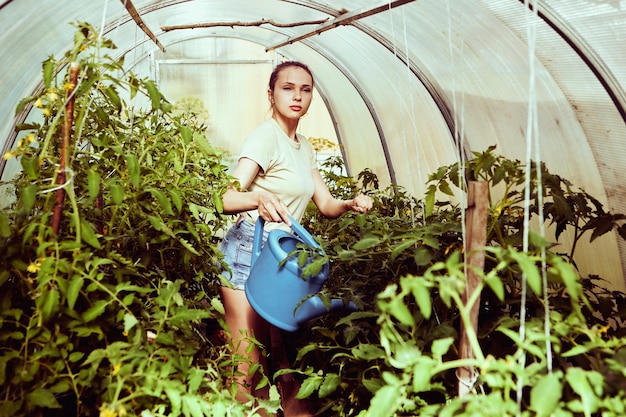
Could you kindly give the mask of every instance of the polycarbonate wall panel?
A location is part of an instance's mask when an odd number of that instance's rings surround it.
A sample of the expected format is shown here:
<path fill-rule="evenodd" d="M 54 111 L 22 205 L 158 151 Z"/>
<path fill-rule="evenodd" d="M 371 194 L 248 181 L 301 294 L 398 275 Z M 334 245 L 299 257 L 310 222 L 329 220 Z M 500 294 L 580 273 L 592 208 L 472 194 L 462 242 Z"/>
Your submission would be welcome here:
<path fill-rule="evenodd" d="M 338 27 L 279 49 L 275 52 L 310 64 L 316 76 L 320 101 L 328 105 L 327 125 L 334 124 L 352 174 L 369 166 L 387 183 L 392 178 L 419 194 L 423 177 L 435 168 L 456 160 L 458 152 L 451 138 L 455 128 L 463 137 L 465 151 L 481 151 L 496 143 L 498 152 L 512 158 L 525 158 L 529 102 L 538 110 L 542 158 L 552 170 L 568 178 L 619 211 L 626 203 L 623 187 L 626 171 L 620 157 L 626 146 L 623 120 L 594 77 L 605 76 L 613 84 L 618 101 L 624 90 L 626 65 L 620 48 L 626 29 L 626 0 L 574 2 L 562 0 L 532 1 L 545 6 L 545 13 L 566 25 L 579 43 L 584 44 L 603 72 L 595 75 L 577 59 L 570 43 L 560 40 L 553 28 L 539 21 L 535 56 L 539 60 L 531 73 L 525 23 L 530 13 L 520 0 L 418 0 L 354 22 L 354 27 Z M 78 8 L 76 0 L 13 0 L 0 8 L 0 55 L 4 69 L 0 76 L 0 135 L 5 150 L 11 147 L 14 105 L 37 86 L 42 61 L 50 54 L 60 55 L 71 46 L 73 31 L 68 22 L 80 20 L 100 26 L 103 21 L 108 35 L 119 47 L 118 55 L 126 54 L 126 61 L 135 72 L 153 77 L 169 71 L 167 83 L 177 83 L 174 70 L 164 68 L 172 63 L 158 63 L 154 53 L 159 49 L 139 30 L 119 1 L 83 1 Z M 387 4 L 381 1 L 211 0 L 134 0 L 146 24 L 166 47 L 188 40 L 225 38 L 256 43 L 261 50 L 312 28 L 308 26 L 281 28 L 270 25 L 162 31 L 161 26 L 209 22 L 274 20 L 280 24 L 340 16 L 342 8 L 349 12 L 368 6 Z M 613 282 L 624 279 L 614 251 L 601 249 L 602 253 L 586 252 L 579 266 L 607 277 L 603 270 L 610 269 Z M 219 77 L 216 66 L 188 76 L 209 81 L 208 71 Z M 312 129 L 319 123 L 312 118 L 302 121 L 302 133 Z M 537 81 L 536 96 L 530 94 L 528 83 L 532 73 Z M 607 245 L 616 248 L 614 240 Z"/>
<path fill-rule="evenodd" d="M 564 96 L 559 102 L 562 116 L 557 111 L 545 120 L 540 120 L 541 151 L 545 159 L 552 157 L 550 169 L 566 177 L 602 202 L 609 210 L 626 213 L 626 191 L 623 185 L 626 181 L 626 173 L 623 162 L 622 149 L 626 148 L 626 126 L 614 103 L 590 65 L 568 42 L 581 42 L 577 31 L 558 33 L 548 25 L 560 25 L 562 29 L 567 29 L 563 22 L 573 25 L 581 19 L 555 15 L 554 9 L 548 13 L 544 7 L 545 19 L 553 18 L 557 21 L 538 22 L 536 27 L 537 33 L 534 48 L 537 58 L 550 74 Z M 600 242 L 594 241 L 592 250 L 578 250 L 577 260 L 584 270 L 586 265 L 592 265 L 601 276 L 612 276 L 615 281 L 622 280 L 620 270 L 626 271 L 626 249 L 619 239 L 621 257 L 615 253 L 616 235 L 612 233 L 603 237 Z M 484 0 L 482 5 L 504 23 L 527 48 L 529 47 L 527 13 L 521 4 L 513 8 L 508 0 Z M 580 9 L 589 9 L 578 2 L 557 2 L 548 2 L 562 11 L 568 8 L 566 16 L 574 15 L 580 17 Z M 555 142 L 556 137 L 563 138 L 556 144 L 561 144 L 562 158 L 558 149 L 550 149 L 549 145 Z M 608 58 L 622 60 L 623 54 L 609 53 Z M 616 29 L 609 25 L 603 28 L 605 35 Z M 615 259 L 622 258 L 621 269 L 615 265 Z M 596 256 L 599 256 L 607 262 L 596 263 Z M 624 68 L 619 66 L 610 68 L 618 72 Z M 601 54 L 603 50 L 594 48 L 594 53 Z M 598 7 L 605 10 L 610 5 L 606 4 Z M 623 33 L 626 29 L 622 27 L 617 31 Z M 604 48 L 612 48 L 609 42 Z M 614 34 L 617 38 L 623 35 Z"/>
<path fill-rule="evenodd" d="M 372 117 L 377 138 L 380 143 L 373 147 L 368 143 L 365 147 L 370 151 L 374 150 L 378 153 L 359 157 L 363 166 L 383 163 L 382 158 L 386 159 L 397 184 L 404 186 L 417 196 L 421 196 L 425 189 L 425 182 L 428 175 L 442 165 L 448 164 L 456 160 L 455 153 L 450 134 L 440 112 L 423 86 L 409 71 L 407 67 L 398 59 L 384 59 L 389 55 L 389 51 L 370 37 L 356 36 L 350 32 L 359 30 L 352 27 L 341 27 L 317 36 L 315 42 L 323 49 L 333 53 L 327 57 L 339 63 L 370 108 L 360 114 L 349 119 L 361 124 L 367 117 Z M 335 109 L 339 106 L 353 106 L 343 96 L 332 91 L 327 91 L 328 97 Z M 333 90 L 339 82 L 334 82 Z"/>

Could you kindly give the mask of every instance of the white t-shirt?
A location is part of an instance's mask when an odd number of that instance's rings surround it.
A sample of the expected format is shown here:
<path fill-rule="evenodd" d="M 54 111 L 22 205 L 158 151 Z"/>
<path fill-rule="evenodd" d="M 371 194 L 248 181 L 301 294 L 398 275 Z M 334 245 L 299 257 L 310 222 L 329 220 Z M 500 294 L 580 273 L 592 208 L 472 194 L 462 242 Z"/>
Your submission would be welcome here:
<path fill-rule="evenodd" d="M 314 189 L 312 171 L 316 166 L 314 151 L 310 143 L 301 135 L 297 135 L 298 143 L 288 137 L 275 120 L 271 118 L 253 130 L 245 139 L 240 156 L 254 160 L 261 168 L 258 174 L 249 187 L 248 191 L 265 191 L 277 195 L 287 206 L 291 215 L 299 222 L 307 206 L 313 195 Z M 243 213 L 244 218 L 254 224 L 258 216 L 258 210 L 254 210 Z M 283 223 L 266 223 L 265 230 L 271 230 L 278 227 L 289 230 Z"/>

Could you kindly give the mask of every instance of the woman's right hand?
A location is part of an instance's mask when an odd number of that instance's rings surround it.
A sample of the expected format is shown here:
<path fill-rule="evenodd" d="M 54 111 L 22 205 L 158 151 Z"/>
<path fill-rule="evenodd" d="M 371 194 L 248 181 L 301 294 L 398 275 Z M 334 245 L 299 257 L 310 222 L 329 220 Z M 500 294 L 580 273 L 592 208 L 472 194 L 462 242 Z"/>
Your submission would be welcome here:
<path fill-rule="evenodd" d="M 275 195 L 267 192 L 259 192 L 258 201 L 258 213 L 265 221 L 272 222 L 285 222 L 288 226 L 292 226 L 289 220 L 289 212 L 287 207 L 284 202 Z"/>

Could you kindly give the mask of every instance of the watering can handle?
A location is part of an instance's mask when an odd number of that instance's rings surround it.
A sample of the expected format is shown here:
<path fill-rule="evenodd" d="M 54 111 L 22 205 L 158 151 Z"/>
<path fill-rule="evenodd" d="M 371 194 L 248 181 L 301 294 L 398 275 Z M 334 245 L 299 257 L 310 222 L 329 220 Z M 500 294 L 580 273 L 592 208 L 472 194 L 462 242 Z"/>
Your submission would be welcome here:
<path fill-rule="evenodd" d="M 253 265 L 258 257 L 261 253 L 263 230 L 265 221 L 260 215 L 257 219 L 255 227 L 253 242 L 251 265 Z M 289 216 L 292 230 L 308 245 L 314 248 L 319 248 L 320 246 L 310 233 L 291 216 Z"/>
<path fill-rule="evenodd" d="M 261 252 L 262 247 L 263 229 L 265 221 L 260 215 L 257 219 L 255 227 L 252 252 L 251 265 L 254 265 Z"/>
<path fill-rule="evenodd" d="M 288 217 L 291 223 L 291 227 L 294 232 L 309 246 L 315 248 L 319 248 L 320 245 L 318 243 L 308 231 L 301 225 L 291 216 Z"/>

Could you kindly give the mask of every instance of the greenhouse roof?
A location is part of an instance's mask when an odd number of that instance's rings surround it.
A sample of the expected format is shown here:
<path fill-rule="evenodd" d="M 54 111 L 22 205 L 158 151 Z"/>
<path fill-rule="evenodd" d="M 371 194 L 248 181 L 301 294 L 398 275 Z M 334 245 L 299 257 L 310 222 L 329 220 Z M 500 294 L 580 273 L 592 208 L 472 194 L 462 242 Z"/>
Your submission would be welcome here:
<path fill-rule="evenodd" d="M 68 23 L 79 21 L 89 22 L 114 41 L 128 66 L 142 75 L 159 78 L 157 68 L 177 57 L 169 51 L 181 51 L 180 45 L 194 42 L 193 58 L 201 62 L 274 62 L 282 58 L 306 62 L 314 72 L 317 91 L 326 107 L 338 142 L 352 175 L 370 167 L 384 183 L 395 183 L 420 196 L 430 172 L 495 145 L 498 153 L 513 159 L 526 160 L 529 153 L 545 162 L 548 168 L 599 199 L 609 211 L 626 213 L 626 168 L 623 153 L 626 148 L 626 57 L 621 46 L 626 39 L 626 0 L 534 1 L 512 0 L 336 0 L 329 2 L 306 0 L 136 0 L 131 2 L 109 0 L 0 0 L 0 52 L 3 68 L 0 78 L 0 137 L 4 153 L 12 148 L 17 137 L 14 125 L 26 119 L 29 108 L 16 115 L 15 108 L 20 99 L 40 89 L 41 62 L 51 55 L 61 56 L 72 47 L 74 29 Z M 594 242 L 593 249 L 581 251 L 577 262 L 581 268 L 607 278 L 622 289 L 626 262 L 626 245 L 612 233 Z M 203 56 L 198 42 L 230 40 L 229 46 L 243 45 L 240 54 Z M 247 55 L 244 44 L 252 44 L 261 52 Z M 0 169 L 7 176 L 10 168 L 3 159 Z"/>

